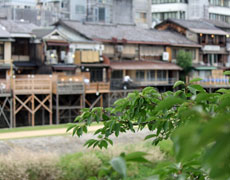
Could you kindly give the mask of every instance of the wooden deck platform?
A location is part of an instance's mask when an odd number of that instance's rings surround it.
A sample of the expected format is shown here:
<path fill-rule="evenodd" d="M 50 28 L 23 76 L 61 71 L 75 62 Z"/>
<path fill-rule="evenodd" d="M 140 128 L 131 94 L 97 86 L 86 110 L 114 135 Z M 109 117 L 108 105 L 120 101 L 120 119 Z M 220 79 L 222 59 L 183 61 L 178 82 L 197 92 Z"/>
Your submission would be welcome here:
<path fill-rule="evenodd" d="M 14 122 L 13 124 L 15 128 L 17 125 L 17 114 L 24 110 L 28 111 L 29 116 L 28 114 L 29 119 L 28 120 L 30 125 L 34 126 L 36 125 L 35 114 L 38 110 L 42 109 L 47 111 L 49 114 L 49 123 L 51 126 L 52 122 L 52 76 L 46 75 L 32 75 L 28 76 L 18 76 L 13 79 L 13 85 L 12 92 L 13 90 L 14 118 Z"/>
<path fill-rule="evenodd" d="M 12 89 L 14 94 L 20 95 L 37 94 L 50 94 L 52 91 L 52 80 L 50 76 L 38 76 L 40 77 L 28 78 L 15 78 L 13 81 L 13 89 Z"/>

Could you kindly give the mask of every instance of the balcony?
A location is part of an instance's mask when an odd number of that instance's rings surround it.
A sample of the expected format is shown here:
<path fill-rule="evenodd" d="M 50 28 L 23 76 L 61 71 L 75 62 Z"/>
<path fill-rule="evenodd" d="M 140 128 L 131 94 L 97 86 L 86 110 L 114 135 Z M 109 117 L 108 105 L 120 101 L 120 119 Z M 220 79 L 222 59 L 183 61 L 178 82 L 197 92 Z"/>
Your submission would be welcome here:
<path fill-rule="evenodd" d="M 0 97 L 3 96 L 10 95 L 11 94 L 10 81 L 8 81 L 5 79 L 0 79 Z"/>
<path fill-rule="evenodd" d="M 229 83 L 230 78 L 228 77 L 223 76 L 221 77 L 215 77 L 209 76 L 211 77 L 203 78 L 204 79 L 196 83 L 206 88 L 215 88 L 230 87 L 230 81 Z"/>
<path fill-rule="evenodd" d="M 135 79 L 129 82 L 126 83 L 122 80 L 124 79 L 111 79 L 111 89 L 129 89 L 138 89 L 139 87 L 156 86 L 173 86 L 178 79 L 176 78 L 157 78 L 159 79 L 145 80 L 140 81 L 139 79 Z"/>
<path fill-rule="evenodd" d="M 50 94 L 52 91 L 52 77 L 47 75 L 42 75 L 34 76 L 32 75 L 27 77 L 25 76 L 20 76 L 13 79 L 13 90 L 14 94 L 24 95 L 31 94 Z"/>
<path fill-rule="evenodd" d="M 85 85 L 85 91 L 87 94 L 100 93 L 108 93 L 110 90 L 110 83 L 106 82 L 97 82 L 93 83 L 90 83 Z"/>

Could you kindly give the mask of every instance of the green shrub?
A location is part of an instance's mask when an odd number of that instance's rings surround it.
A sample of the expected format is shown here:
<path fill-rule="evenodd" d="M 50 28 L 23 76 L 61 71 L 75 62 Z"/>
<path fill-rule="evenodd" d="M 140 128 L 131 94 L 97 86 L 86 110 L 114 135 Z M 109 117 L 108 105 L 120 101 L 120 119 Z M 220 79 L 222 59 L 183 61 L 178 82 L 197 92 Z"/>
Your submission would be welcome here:
<path fill-rule="evenodd" d="M 89 152 L 85 154 L 81 153 L 78 153 L 70 155 L 63 156 L 60 161 L 59 165 L 63 173 L 63 179 L 68 180 L 85 180 L 93 176 L 97 176 L 97 175 L 102 164 L 102 162 L 95 153 L 91 153 Z"/>

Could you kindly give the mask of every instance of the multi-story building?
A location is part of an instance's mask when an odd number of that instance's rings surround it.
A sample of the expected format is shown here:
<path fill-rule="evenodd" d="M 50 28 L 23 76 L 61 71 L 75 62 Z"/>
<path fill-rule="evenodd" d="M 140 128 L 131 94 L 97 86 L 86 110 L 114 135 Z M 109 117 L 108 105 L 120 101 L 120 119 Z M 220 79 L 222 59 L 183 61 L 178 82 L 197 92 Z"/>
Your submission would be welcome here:
<path fill-rule="evenodd" d="M 20 0 L 0 0 L 0 6 L 10 6 L 16 8 L 36 8 L 36 4 L 37 4 L 36 0 L 22 0 L 24 1 Z"/>
<path fill-rule="evenodd" d="M 119 0 L 88 0 L 87 2 L 87 6 L 86 10 L 87 12 L 87 16 L 86 21 L 91 22 L 104 23 L 109 24 L 134 24 L 134 23 L 143 27 L 146 27 L 146 25 L 151 25 L 151 1 L 149 0 L 127 0 L 123 1 Z"/>
<path fill-rule="evenodd" d="M 203 79 L 203 85 L 209 88 L 215 88 L 224 87 L 228 86 L 228 79 L 222 75 L 225 69 L 229 69 L 230 65 L 229 50 L 229 34 L 220 28 L 221 25 L 214 24 L 205 20 L 187 20 L 169 19 L 164 21 L 156 26 L 156 29 L 161 30 L 169 30 L 175 32 L 175 31 L 181 34 L 191 40 L 201 45 L 202 47 L 199 53 L 199 61 L 193 63 L 194 68 L 192 72 L 191 77 L 199 77 Z M 176 49 L 172 52 L 176 55 L 178 51 Z"/>
<path fill-rule="evenodd" d="M 152 0 L 152 5 L 151 9 L 153 25 L 157 23 L 165 20 L 169 18 L 180 19 L 208 19 L 227 22 L 228 23 L 230 23 L 230 1 L 228 0 Z"/>

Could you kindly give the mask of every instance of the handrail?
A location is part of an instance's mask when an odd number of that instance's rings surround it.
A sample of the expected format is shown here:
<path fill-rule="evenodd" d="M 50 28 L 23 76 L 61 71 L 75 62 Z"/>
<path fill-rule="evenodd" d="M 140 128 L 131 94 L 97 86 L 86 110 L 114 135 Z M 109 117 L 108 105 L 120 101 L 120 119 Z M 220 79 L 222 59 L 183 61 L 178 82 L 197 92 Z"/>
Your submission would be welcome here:
<path fill-rule="evenodd" d="M 52 79 L 50 78 L 47 79 L 47 77 L 45 78 L 38 77 L 40 78 L 25 78 L 19 79 L 21 78 L 15 78 L 13 81 L 13 91 L 16 93 L 22 92 L 26 93 L 38 93 L 51 92 L 52 90 Z"/>

